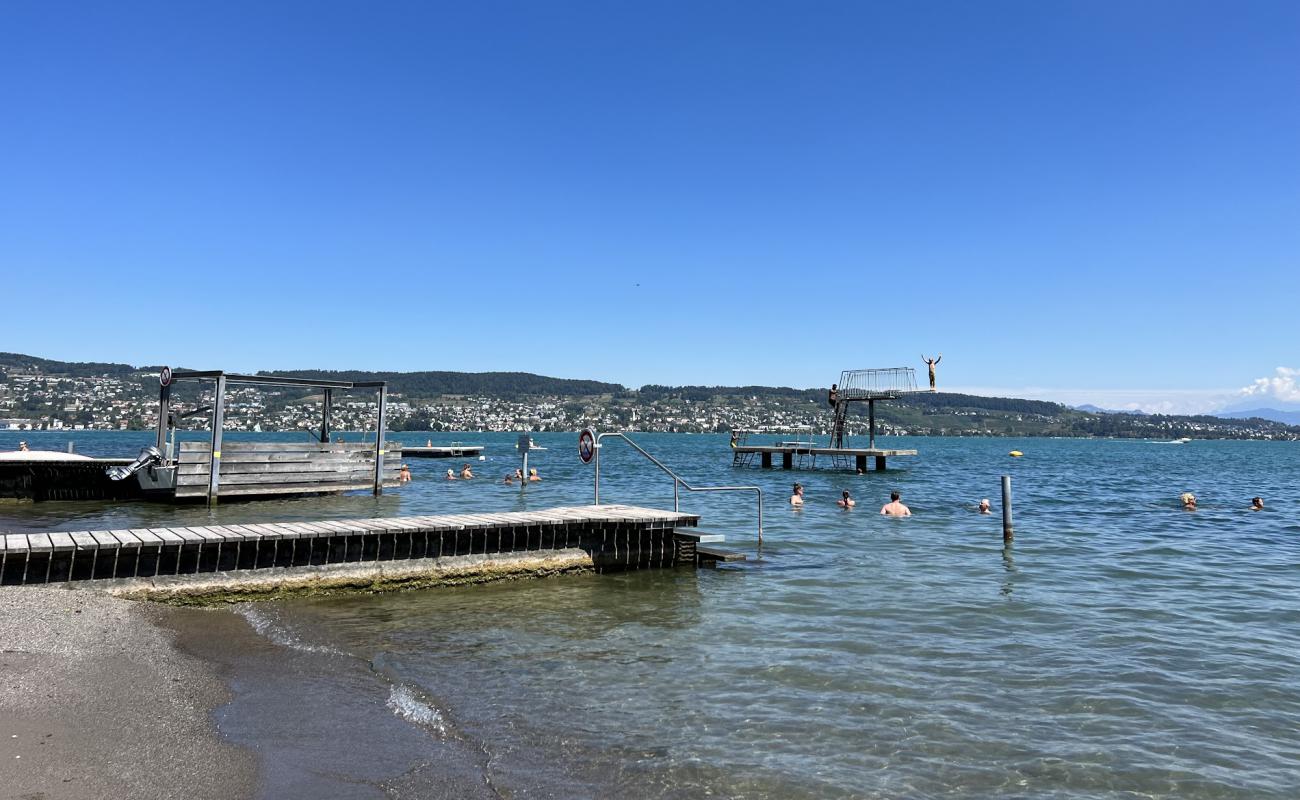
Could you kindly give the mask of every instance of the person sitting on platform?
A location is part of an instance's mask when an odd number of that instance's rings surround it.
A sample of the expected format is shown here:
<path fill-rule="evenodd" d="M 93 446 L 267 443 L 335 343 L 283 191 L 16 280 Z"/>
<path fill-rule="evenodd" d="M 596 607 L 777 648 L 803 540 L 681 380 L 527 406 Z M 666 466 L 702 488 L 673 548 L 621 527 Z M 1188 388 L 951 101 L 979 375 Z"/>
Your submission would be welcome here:
<path fill-rule="evenodd" d="M 465 463 L 462 468 L 460 475 L 461 479 L 470 479 L 475 478 L 468 463 Z"/>
<path fill-rule="evenodd" d="M 456 475 L 452 469 L 448 469 L 446 473 L 446 480 L 457 480 Z"/>
<path fill-rule="evenodd" d="M 900 502 L 901 494 L 897 491 L 893 491 L 890 496 L 891 502 L 883 506 L 880 513 L 883 515 L 902 517 L 911 516 L 911 512 L 909 508 Z"/>
<path fill-rule="evenodd" d="M 792 506 L 800 507 L 803 506 L 804 502 L 803 496 L 804 490 L 800 483 L 795 483 L 792 490 L 792 494 L 789 501 Z"/>
<path fill-rule="evenodd" d="M 1185 510 L 1193 511 L 1197 509 L 1197 500 L 1194 494 L 1189 492 L 1184 492 L 1179 498 L 1183 508 Z"/>
<path fill-rule="evenodd" d="M 991 514 L 990 500 L 986 498 L 981 500 L 978 509 L 978 513 L 983 514 Z"/>
<path fill-rule="evenodd" d="M 528 481 L 531 482 L 539 482 L 543 480 L 540 477 L 536 468 L 530 468 L 529 472 Z"/>
<path fill-rule="evenodd" d="M 848 490 L 843 490 L 841 499 L 837 501 L 837 505 L 844 508 L 853 508 L 857 503 L 852 499 Z"/>
<path fill-rule="evenodd" d="M 1252 498 L 1251 503 L 1251 510 L 1256 511 L 1264 509 L 1264 503 L 1261 497 L 1256 496 Z"/>

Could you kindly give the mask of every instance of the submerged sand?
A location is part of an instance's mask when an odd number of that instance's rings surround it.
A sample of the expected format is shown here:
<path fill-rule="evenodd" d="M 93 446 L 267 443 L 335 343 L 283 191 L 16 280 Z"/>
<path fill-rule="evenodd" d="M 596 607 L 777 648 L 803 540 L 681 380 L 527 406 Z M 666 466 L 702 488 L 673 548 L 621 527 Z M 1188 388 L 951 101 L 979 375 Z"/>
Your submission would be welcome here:
<path fill-rule="evenodd" d="M 113 598 L 99 592 L 80 589 L 17 586 L 0 588 L 0 796 L 20 798 L 141 798 L 232 799 L 252 797 L 258 782 L 254 755 L 220 739 L 210 712 L 228 699 L 228 691 L 213 665 L 181 652 L 164 624 L 174 610 Z"/>

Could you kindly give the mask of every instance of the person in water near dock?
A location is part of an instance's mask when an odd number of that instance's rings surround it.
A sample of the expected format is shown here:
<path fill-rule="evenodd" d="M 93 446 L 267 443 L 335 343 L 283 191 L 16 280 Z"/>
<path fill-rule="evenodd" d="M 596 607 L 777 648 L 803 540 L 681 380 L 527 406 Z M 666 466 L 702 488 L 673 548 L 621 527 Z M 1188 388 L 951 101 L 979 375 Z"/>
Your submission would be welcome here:
<path fill-rule="evenodd" d="M 18 448 L 20 452 L 24 452 L 29 451 L 29 447 L 26 441 L 20 441 L 19 444 L 19 448 Z"/>
<path fill-rule="evenodd" d="M 457 480 L 456 476 L 453 470 L 449 468 L 446 473 L 445 480 Z"/>
<path fill-rule="evenodd" d="M 463 479 L 470 479 L 475 478 L 469 464 L 465 463 L 462 468 L 459 476 Z"/>
<path fill-rule="evenodd" d="M 789 501 L 792 506 L 802 506 L 804 503 L 803 495 L 804 491 L 803 486 L 799 483 L 794 483 L 792 490 L 792 494 Z"/>
<path fill-rule="evenodd" d="M 883 506 L 880 513 L 883 515 L 900 517 L 911 516 L 911 512 L 909 508 L 901 502 L 901 494 L 897 491 L 892 491 L 890 497 L 891 502 Z"/>
<path fill-rule="evenodd" d="M 503 482 L 504 484 L 511 485 L 514 483 L 514 473 L 509 473 L 505 475 Z"/>
<path fill-rule="evenodd" d="M 1184 510 L 1193 511 L 1197 509 L 1197 500 L 1195 495 L 1190 492 L 1185 492 L 1178 497 Z"/>
<path fill-rule="evenodd" d="M 542 480 L 536 468 L 530 468 L 528 478 L 528 482 L 541 482 Z"/>
<path fill-rule="evenodd" d="M 426 447 L 432 447 L 432 443 L 431 439 L 427 439 L 426 443 Z"/>
<path fill-rule="evenodd" d="M 980 501 L 978 509 L 978 513 L 983 514 L 991 514 L 990 500 L 986 498 Z"/>
<path fill-rule="evenodd" d="M 399 473 L 399 482 L 409 482 L 413 479 L 408 465 L 402 463 Z"/>
<path fill-rule="evenodd" d="M 1252 498 L 1251 503 L 1251 510 L 1255 511 L 1264 510 L 1264 503 L 1261 497 L 1257 496 Z"/>
<path fill-rule="evenodd" d="M 853 508 L 857 503 L 852 499 L 848 490 L 843 490 L 841 499 L 837 501 L 837 505 L 844 508 Z"/>

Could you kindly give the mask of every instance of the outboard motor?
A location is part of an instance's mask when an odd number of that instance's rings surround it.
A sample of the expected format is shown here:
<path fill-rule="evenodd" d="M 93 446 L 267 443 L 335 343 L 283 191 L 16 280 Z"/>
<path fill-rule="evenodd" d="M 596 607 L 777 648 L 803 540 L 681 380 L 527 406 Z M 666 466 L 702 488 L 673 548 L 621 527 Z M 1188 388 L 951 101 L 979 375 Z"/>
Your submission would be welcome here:
<path fill-rule="evenodd" d="M 141 470 L 163 462 L 163 454 L 155 446 L 149 446 L 142 449 L 136 459 L 130 465 L 109 467 L 105 472 L 112 481 L 120 481 L 132 476 Z"/>

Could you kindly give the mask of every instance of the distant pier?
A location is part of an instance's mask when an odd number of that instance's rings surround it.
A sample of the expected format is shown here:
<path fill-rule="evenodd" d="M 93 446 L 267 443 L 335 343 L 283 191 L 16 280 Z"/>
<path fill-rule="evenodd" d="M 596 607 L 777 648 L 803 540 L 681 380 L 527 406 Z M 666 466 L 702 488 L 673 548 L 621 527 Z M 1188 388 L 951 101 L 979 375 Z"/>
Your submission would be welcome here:
<path fill-rule="evenodd" d="M 868 459 L 872 459 L 876 471 L 886 470 L 887 458 L 903 456 L 915 456 L 918 451 L 913 449 L 847 448 L 819 447 L 804 444 L 744 445 L 734 447 L 734 463 L 739 466 L 747 466 L 757 455 L 761 468 L 773 468 L 774 455 L 781 455 L 781 468 L 786 469 L 802 468 L 816 468 L 816 461 L 819 456 L 830 462 L 829 466 L 846 469 L 851 462 L 856 470 L 866 472 L 868 464 Z"/>
<path fill-rule="evenodd" d="M 574 567 L 607 571 L 682 565 L 709 565 L 744 557 L 710 546 L 724 537 L 697 530 L 699 516 L 624 505 L 557 507 L 541 511 L 231 525 L 13 534 L 0 536 L 0 585 L 118 579 L 126 590 L 146 594 L 165 583 L 159 592 L 185 596 L 185 584 L 197 581 L 207 587 L 194 593 L 220 594 L 224 588 L 254 579 L 262 593 L 299 588 L 345 588 L 369 590 L 386 587 L 377 576 L 384 571 L 401 571 L 411 583 L 454 567 L 458 582 L 490 579 L 506 564 L 529 558 L 541 565 L 563 561 Z M 383 567 L 359 583 L 357 568 Z"/>
<path fill-rule="evenodd" d="M 457 458 L 462 457 L 475 458 L 481 454 L 484 449 L 483 445 L 464 445 L 454 444 L 445 446 L 411 446 L 401 445 L 401 453 L 403 457 L 412 458 Z"/>

